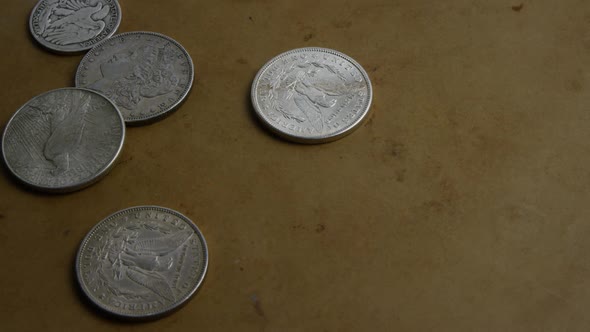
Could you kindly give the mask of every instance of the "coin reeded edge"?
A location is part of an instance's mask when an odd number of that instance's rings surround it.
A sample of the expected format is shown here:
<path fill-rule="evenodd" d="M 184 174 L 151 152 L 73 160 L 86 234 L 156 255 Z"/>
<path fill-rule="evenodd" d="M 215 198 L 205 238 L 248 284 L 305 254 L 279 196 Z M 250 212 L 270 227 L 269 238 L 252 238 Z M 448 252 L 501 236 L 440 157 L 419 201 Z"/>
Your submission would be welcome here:
<path fill-rule="evenodd" d="M 274 57 L 265 64 L 257 73 L 253 81 L 251 91 L 251 100 L 256 114 L 263 124 L 275 134 L 286 139 L 297 143 L 312 144 L 328 143 L 339 139 L 350 134 L 357 129 L 366 118 L 371 106 L 373 94 L 372 84 L 368 75 L 364 68 L 355 60 L 349 56 L 336 50 L 319 47 L 306 47 L 289 50 Z M 261 77 L 269 67 L 282 58 L 295 53 L 312 51 L 322 52 L 334 55 L 342 58 L 349 62 L 357 68 L 367 83 L 368 96 L 362 114 L 354 121 L 349 125 L 331 134 L 308 137 L 301 137 L 287 133 L 273 126 L 263 112 L 257 100 L 257 89 Z"/>
<path fill-rule="evenodd" d="M 150 124 L 170 115 L 174 111 L 187 99 L 193 85 L 195 74 L 194 63 L 188 51 L 176 40 L 170 37 L 160 33 L 147 31 L 131 31 L 129 32 L 119 33 L 103 40 L 92 47 L 81 60 L 76 70 L 75 79 L 75 85 L 76 87 L 80 86 L 80 72 L 83 64 L 91 54 L 95 48 L 101 47 L 106 43 L 112 39 L 138 34 L 144 34 L 153 35 L 167 40 L 171 42 L 181 50 L 188 60 L 190 68 L 190 78 L 180 98 L 165 111 L 158 113 L 155 115 L 148 115 L 141 117 L 136 117 L 125 120 L 125 123 L 132 126 Z"/>
<path fill-rule="evenodd" d="M 12 175 L 20 182 L 35 190 L 51 193 L 69 193 L 83 189 L 101 180 L 114 166 L 122 151 L 125 139 L 126 129 L 123 117 L 117 106 L 108 98 L 101 93 L 86 88 L 66 87 L 47 91 L 35 96 L 22 105 L 11 117 L 5 126 L 2 136 L 2 141 L 1 146 L 3 162 L 9 170 Z M 30 182 L 18 175 L 9 163 L 6 155 L 5 146 L 4 146 L 8 129 L 13 121 L 20 111 L 32 101 L 45 95 L 62 90 L 81 90 L 98 95 L 103 98 L 114 107 L 119 118 L 122 130 L 120 143 L 112 159 L 101 169 L 86 181 L 68 186 L 60 187 L 51 187 L 38 185 Z"/>
<path fill-rule="evenodd" d="M 84 294 L 92 304 L 108 313 L 116 316 L 120 318 L 135 319 L 155 319 L 169 314 L 179 309 L 188 302 L 189 299 L 196 294 L 203 282 L 207 273 L 209 261 L 208 247 L 203 234 L 195 223 L 189 218 L 180 212 L 164 207 L 153 205 L 141 205 L 127 208 L 116 212 L 104 218 L 91 228 L 82 241 L 76 254 L 75 267 L 75 272 L 78 284 Z M 90 239 L 103 223 L 134 210 L 142 211 L 147 209 L 151 209 L 171 214 L 179 218 L 188 223 L 199 237 L 203 245 L 203 256 L 204 262 L 203 271 L 193 289 L 184 296 L 169 307 L 168 309 L 152 313 L 133 315 L 124 313 L 107 307 L 95 300 L 86 286 L 82 281 L 81 268 L 81 256 L 87 244 Z"/>

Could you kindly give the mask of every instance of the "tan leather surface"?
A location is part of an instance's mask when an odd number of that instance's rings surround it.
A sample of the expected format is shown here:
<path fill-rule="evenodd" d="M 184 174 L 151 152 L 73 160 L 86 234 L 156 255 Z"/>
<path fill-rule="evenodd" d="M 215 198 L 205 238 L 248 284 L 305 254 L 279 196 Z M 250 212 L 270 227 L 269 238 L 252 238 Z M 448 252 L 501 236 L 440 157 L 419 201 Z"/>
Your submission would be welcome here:
<path fill-rule="evenodd" d="M 128 128 L 124 151 L 116 167 L 101 182 L 68 196 L 30 193 L 4 173 L 0 178 L 0 329 L 6 331 L 590 331 L 590 170 L 590 2 L 583 0 L 490 0 L 258 1 L 122 0 L 123 19 L 119 31 L 153 30 L 172 37 L 184 45 L 194 59 L 197 79 L 187 102 L 171 116 L 150 126 Z M 72 265 L 78 245 L 90 228 L 106 216 L 125 207 L 153 203 L 175 209 L 191 217 L 204 233 L 210 249 L 210 269 L 201 290 L 184 308 L 159 321 L 129 324 L 102 317 L 77 296 Z M 252 77 L 267 60 L 284 51 L 304 46 L 320 46 L 336 49 L 356 59 L 367 69 L 374 86 L 374 102 L 367 122 L 351 135 L 333 143 L 311 146 L 288 143 L 269 134 L 254 119 L 249 96 Z M 82 55 L 58 56 L 39 48 L 29 36 L 27 24 L 34 0 L 4 1 L 0 26 L 1 125 L 25 102 L 43 91 L 72 85 L 74 73 Z"/>

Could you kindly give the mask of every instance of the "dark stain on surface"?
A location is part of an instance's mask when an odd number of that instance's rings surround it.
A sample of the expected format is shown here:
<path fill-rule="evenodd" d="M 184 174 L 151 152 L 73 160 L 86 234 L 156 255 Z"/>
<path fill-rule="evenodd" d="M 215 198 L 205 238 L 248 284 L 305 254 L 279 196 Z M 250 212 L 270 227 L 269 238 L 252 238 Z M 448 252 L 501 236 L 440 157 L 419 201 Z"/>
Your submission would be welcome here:
<path fill-rule="evenodd" d="M 567 83 L 567 90 L 573 92 L 578 92 L 582 91 L 583 87 L 583 85 L 579 80 L 575 79 L 573 79 Z"/>
<path fill-rule="evenodd" d="M 70 234 L 71 230 L 69 229 L 65 229 L 67 230 L 64 230 L 62 234 L 63 234 L 64 237 L 66 237 Z"/>
<path fill-rule="evenodd" d="M 253 24 L 254 22 L 254 21 L 252 16 L 249 16 L 248 18 Z"/>
<path fill-rule="evenodd" d="M 316 233 L 323 233 L 321 232 L 325 231 L 326 227 L 325 225 L 320 223 L 321 224 L 317 224 L 316 229 Z"/>
<path fill-rule="evenodd" d="M 248 61 L 245 59 L 241 57 L 239 58 L 235 61 L 239 64 L 244 64 L 242 65 L 248 64 Z"/>
<path fill-rule="evenodd" d="M 523 9 L 524 5 L 524 3 L 522 3 L 518 5 L 515 5 L 511 7 L 513 11 L 518 12 L 519 12 Z"/>
<path fill-rule="evenodd" d="M 390 150 L 390 154 L 395 158 L 402 158 L 405 156 L 406 152 L 406 148 L 404 144 L 403 143 L 393 142 L 391 145 Z"/>
<path fill-rule="evenodd" d="M 338 29 L 346 29 L 351 27 L 352 25 L 352 21 L 346 20 L 342 20 L 344 21 L 337 21 L 333 23 L 333 26 Z"/>
<path fill-rule="evenodd" d="M 363 126 L 372 127 L 374 118 L 378 107 L 377 105 L 372 105 L 370 108 L 370 113 L 369 111 L 368 117 L 364 122 Z"/>
<path fill-rule="evenodd" d="M 400 183 L 405 181 L 405 176 L 407 171 L 406 169 L 402 169 L 400 170 L 396 170 L 395 173 L 395 177 L 397 182 L 401 182 Z"/>
<path fill-rule="evenodd" d="M 445 211 L 446 205 L 445 203 L 438 200 L 430 200 L 428 201 L 427 201 L 422 204 L 422 208 L 429 211 L 431 213 L 433 212 L 437 214 L 440 214 Z"/>
<path fill-rule="evenodd" d="M 306 229 L 304 225 L 300 224 L 299 224 L 292 226 L 292 229 L 295 230 L 304 230 Z"/>
<path fill-rule="evenodd" d="M 310 40 L 314 37 L 313 33 L 310 33 L 306 34 L 303 38 L 304 41 L 306 42 Z"/>
<path fill-rule="evenodd" d="M 4 219 L 5 217 L 5 215 L 0 213 L 0 219 Z"/>
<path fill-rule="evenodd" d="M 263 309 L 262 308 L 261 302 L 257 296 L 258 295 L 252 295 L 251 298 L 252 304 L 254 308 L 256 313 L 261 317 L 265 317 L 265 314 Z"/>
<path fill-rule="evenodd" d="M 133 156 L 129 156 L 128 158 L 122 160 L 117 164 L 120 165 L 121 165 L 133 160 Z"/>
<path fill-rule="evenodd" d="M 460 200 L 461 196 L 455 186 L 454 182 L 449 178 L 442 178 L 432 189 L 433 195 L 430 199 L 426 200 L 419 205 L 416 210 L 419 213 L 424 217 L 434 217 L 439 218 L 444 215 L 452 217 L 455 216 L 458 211 L 458 201 Z"/>

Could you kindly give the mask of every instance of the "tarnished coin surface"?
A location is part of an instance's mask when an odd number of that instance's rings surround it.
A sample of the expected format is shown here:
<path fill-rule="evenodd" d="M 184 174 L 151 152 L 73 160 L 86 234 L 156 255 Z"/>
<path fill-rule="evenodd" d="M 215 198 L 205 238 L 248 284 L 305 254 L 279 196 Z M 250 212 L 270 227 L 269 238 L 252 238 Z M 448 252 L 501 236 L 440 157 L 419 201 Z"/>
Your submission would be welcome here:
<path fill-rule="evenodd" d="M 118 28 L 121 21 L 121 9 L 117 0 L 40 0 L 34 8 L 30 15 L 29 24 L 30 31 L 33 36 L 42 46 L 59 53 L 76 53 L 90 49 L 99 42 L 113 35 Z"/>
<path fill-rule="evenodd" d="M 368 76 L 364 69 L 353 59 L 337 51 L 323 48 L 301 48 L 286 52 L 275 57 L 262 67 L 256 76 L 252 85 L 251 96 L 255 112 L 264 124 L 276 134 L 292 141 L 303 143 L 320 143 L 332 141 L 342 137 L 356 129 L 368 112 L 372 98 L 372 87 Z"/>
<path fill-rule="evenodd" d="M 53 192 L 67 192 L 77 190 L 89 185 L 98 180 L 108 172 L 119 155 L 123 145 L 125 134 L 125 125 L 121 115 L 116 106 L 104 96 L 91 90 L 74 88 L 65 88 L 47 92 L 35 97 L 20 108 L 12 117 L 6 126 L 2 139 L 2 154 L 8 169 L 21 181 L 38 190 Z"/>
<path fill-rule="evenodd" d="M 173 210 L 156 206 L 137 206 L 117 212 L 98 223 L 88 234 L 80 245 L 76 261 L 76 271 L 79 283 L 83 291 L 94 304 L 112 314 L 130 318 L 145 318 L 154 317 L 169 313 L 183 304 L 197 291 L 205 276 L 208 264 L 208 251 L 205 239 L 195 224 L 185 216 Z"/>
<path fill-rule="evenodd" d="M 142 124 L 151 122 L 161 118 L 179 106 L 187 96 L 193 84 L 194 70 L 192 59 L 186 50 L 176 41 L 161 34 L 149 32 L 131 32 L 116 35 L 100 43 L 87 53 L 78 66 L 75 81 L 76 87 L 85 87 L 101 92 L 111 99 L 119 107 L 127 124 Z"/>

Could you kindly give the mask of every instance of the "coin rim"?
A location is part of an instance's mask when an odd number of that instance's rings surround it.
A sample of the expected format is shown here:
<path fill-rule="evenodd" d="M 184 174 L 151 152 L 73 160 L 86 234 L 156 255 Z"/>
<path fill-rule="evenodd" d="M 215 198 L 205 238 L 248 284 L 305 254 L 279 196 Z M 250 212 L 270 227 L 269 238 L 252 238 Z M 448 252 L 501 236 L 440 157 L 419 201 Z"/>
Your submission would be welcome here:
<path fill-rule="evenodd" d="M 160 33 L 147 31 L 134 31 L 130 32 L 126 32 L 117 34 L 103 40 L 95 45 L 81 60 L 77 68 L 75 76 L 75 86 L 78 87 L 82 86 L 80 75 L 82 66 L 92 54 L 95 48 L 99 47 L 113 39 L 130 35 L 142 34 L 153 35 L 168 40 L 177 46 L 185 55 L 188 60 L 190 67 L 190 78 L 186 88 L 185 88 L 183 93 L 177 101 L 165 110 L 154 114 L 126 119 L 124 115 L 123 117 L 127 125 L 143 125 L 152 123 L 162 119 L 169 115 L 179 107 L 187 98 L 192 88 L 194 82 L 195 72 L 194 64 L 191 56 L 185 48 L 176 40 L 170 37 Z"/>
<path fill-rule="evenodd" d="M 92 90 L 84 88 L 67 87 L 52 90 L 42 93 L 34 97 L 21 106 L 11 117 L 4 128 L 1 147 L 3 161 L 6 166 L 14 177 L 24 184 L 36 190 L 52 193 L 68 193 L 83 189 L 101 180 L 114 166 L 116 161 L 120 155 L 124 144 L 126 131 L 125 123 L 123 119 L 122 115 L 116 105 L 108 98 L 102 94 Z M 98 95 L 113 106 L 119 118 L 122 130 L 119 145 L 114 155 L 108 163 L 93 175 L 89 177 L 86 181 L 77 182 L 70 185 L 58 187 L 49 187 L 33 183 L 16 173 L 15 171 L 8 161 L 5 143 L 8 130 L 14 120 L 18 114 L 20 112 L 33 101 L 46 95 L 63 90 L 80 90 Z"/>
<path fill-rule="evenodd" d="M 304 47 L 290 50 L 282 53 L 274 57 L 265 64 L 257 73 L 253 81 L 251 91 L 251 101 L 256 114 L 263 124 L 275 134 L 288 140 L 298 143 L 315 144 L 331 142 L 350 134 L 357 129 L 366 117 L 369 112 L 373 96 L 373 91 L 371 82 L 367 73 L 359 63 L 349 56 L 341 52 L 332 49 L 319 47 Z M 309 137 L 303 137 L 288 133 L 274 126 L 262 111 L 257 99 L 257 88 L 259 85 L 260 79 L 267 69 L 280 59 L 295 53 L 306 52 L 315 52 L 328 53 L 340 57 L 349 62 L 357 68 L 367 83 L 368 95 L 362 114 L 347 126 L 338 130 L 334 133 L 328 134 L 317 135 Z"/>
<path fill-rule="evenodd" d="M 77 251 L 75 265 L 77 281 L 83 292 L 90 301 L 95 305 L 108 313 L 124 318 L 138 319 L 143 318 L 147 319 L 160 317 L 171 313 L 178 309 L 188 302 L 201 286 L 207 273 L 209 261 L 209 255 L 207 243 L 204 236 L 198 227 L 191 219 L 179 212 L 165 207 L 154 205 L 141 205 L 124 209 L 111 214 L 96 224 L 86 235 L 82 241 Z M 102 224 L 127 213 L 134 210 L 144 211 L 150 209 L 167 213 L 174 215 L 186 222 L 191 226 L 202 242 L 203 246 L 203 253 L 204 263 L 203 272 L 194 286 L 186 295 L 172 304 L 167 309 L 146 314 L 130 314 L 111 308 L 96 300 L 83 281 L 81 267 L 81 255 L 91 237 Z"/>
<path fill-rule="evenodd" d="M 116 5 L 118 13 L 116 22 L 114 27 L 112 31 L 108 34 L 103 39 L 96 43 L 89 46 L 77 48 L 72 50 L 65 50 L 52 47 L 54 44 L 41 40 L 34 31 L 33 26 L 32 18 L 39 5 L 45 0 L 39 0 L 34 7 L 31 12 L 29 16 L 29 31 L 31 35 L 32 35 L 36 42 L 48 50 L 60 54 L 78 54 L 88 50 L 92 48 L 99 43 L 109 38 L 114 35 L 117 31 L 121 23 L 122 19 L 122 12 L 121 7 L 118 0 L 113 0 Z"/>

